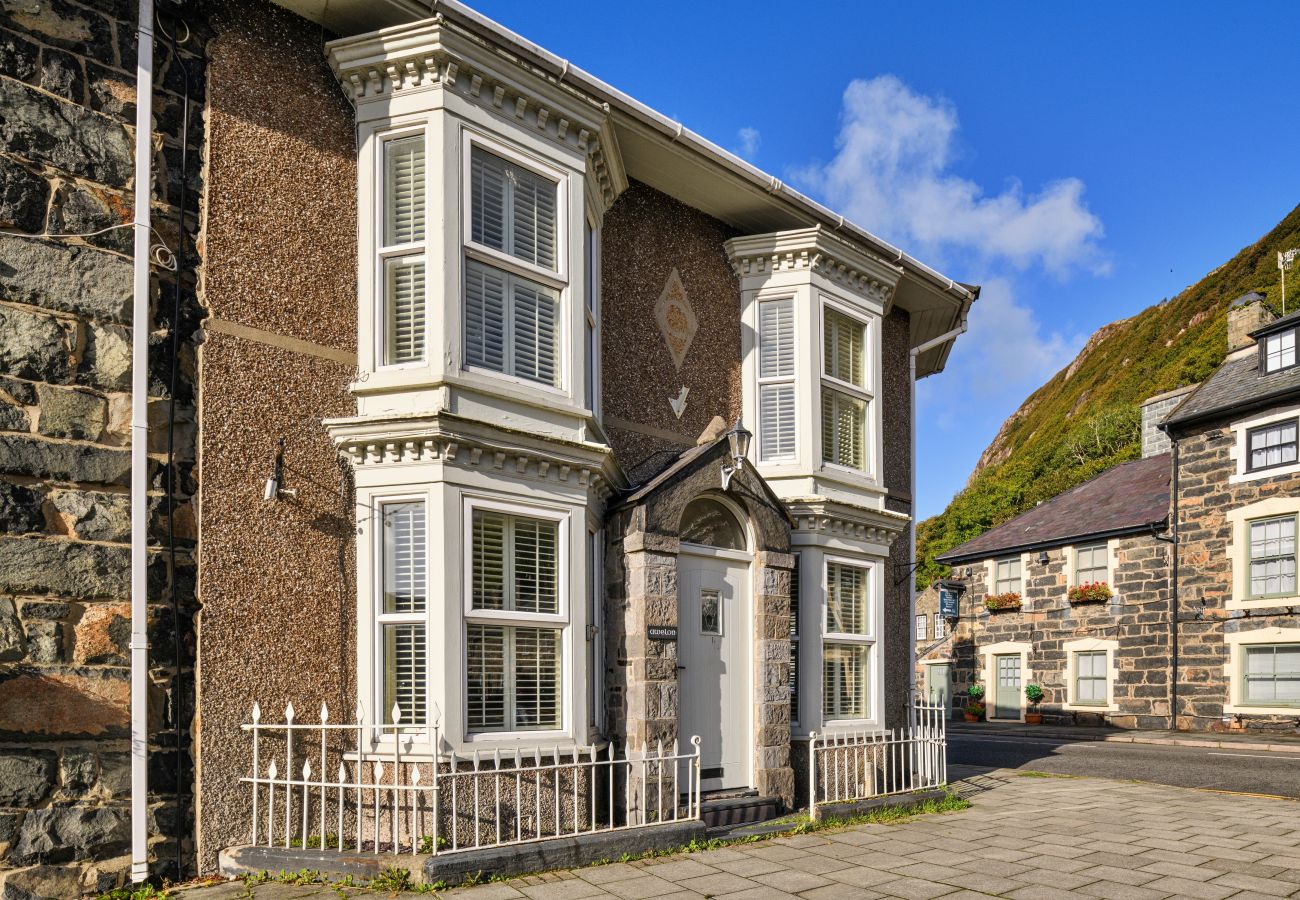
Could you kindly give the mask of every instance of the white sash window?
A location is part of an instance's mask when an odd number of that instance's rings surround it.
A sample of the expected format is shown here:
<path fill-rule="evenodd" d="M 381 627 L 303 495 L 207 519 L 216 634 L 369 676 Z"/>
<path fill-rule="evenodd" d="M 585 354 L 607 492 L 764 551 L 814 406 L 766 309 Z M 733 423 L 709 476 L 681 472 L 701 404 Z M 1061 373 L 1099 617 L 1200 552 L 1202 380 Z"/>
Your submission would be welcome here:
<path fill-rule="evenodd" d="M 470 528 L 470 591 L 467 627 L 467 729 L 471 732 L 553 731 L 562 728 L 563 611 L 560 563 L 562 552 L 561 521 L 527 517 L 487 508 L 472 508 Z"/>
<path fill-rule="evenodd" d="M 421 725 L 426 723 L 428 675 L 426 629 L 428 588 L 427 574 L 428 542 L 425 502 L 420 500 L 380 502 L 379 510 L 382 527 L 380 534 L 381 595 L 377 610 L 380 671 L 380 695 L 378 699 L 384 723 L 392 723 L 394 705 L 400 708 L 402 725 Z"/>
<path fill-rule="evenodd" d="M 871 627 L 870 568 L 839 561 L 827 561 L 826 569 L 825 639 L 823 645 L 823 713 L 826 720 L 863 719 L 869 717 L 869 693 L 870 657 L 874 641 Z"/>
<path fill-rule="evenodd" d="M 821 402 L 822 461 L 859 470 L 866 470 L 869 465 L 867 445 L 867 423 L 871 396 L 866 376 L 867 325 L 834 307 L 823 306 L 823 368 Z"/>
<path fill-rule="evenodd" d="M 560 182 L 522 164 L 469 142 L 468 191 L 469 196 L 464 275 L 465 331 L 465 365 L 551 386 L 560 386 L 561 295 L 565 285 L 562 252 L 563 223 Z"/>
<path fill-rule="evenodd" d="M 425 157 L 425 134 L 421 133 L 385 140 L 382 145 L 382 222 L 379 231 L 379 276 L 382 317 L 379 329 L 382 343 L 381 359 L 384 365 L 400 365 L 420 362 L 424 359 L 426 326 L 425 222 L 426 198 Z"/>
<path fill-rule="evenodd" d="M 758 374 L 759 428 L 759 458 L 764 462 L 794 459 L 796 452 L 797 427 L 795 369 L 794 304 L 791 298 L 760 302 L 758 307 L 759 331 L 759 370 Z"/>

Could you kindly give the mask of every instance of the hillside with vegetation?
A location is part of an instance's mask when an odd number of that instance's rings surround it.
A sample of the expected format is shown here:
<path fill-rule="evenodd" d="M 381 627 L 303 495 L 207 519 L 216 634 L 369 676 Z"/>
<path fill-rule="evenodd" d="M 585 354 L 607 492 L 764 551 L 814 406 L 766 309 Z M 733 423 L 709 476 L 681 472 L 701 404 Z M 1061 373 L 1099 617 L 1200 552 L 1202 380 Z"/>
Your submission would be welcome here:
<path fill-rule="evenodd" d="M 1140 456 L 1140 403 L 1156 394 L 1205 379 L 1226 355 L 1226 319 L 1229 302 L 1251 290 L 1264 294 L 1276 313 L 1281 311 L 1281 291 L 1276 253 L 1300 245 L 1300 210 L 1298 206 L 1268 234 L 1175 296 L 1098 330 L 1071 363 L 1035 392 L 1006 421 L 982 455 L 968 483 L 941 514 L 919 523 L 917 584 L 921 588 L 948 573 L 933 557 L 1114 465 Z M 1288 289 L 1288 311 L 1300 310 L 1300 270 L 1297 266 Z"/>

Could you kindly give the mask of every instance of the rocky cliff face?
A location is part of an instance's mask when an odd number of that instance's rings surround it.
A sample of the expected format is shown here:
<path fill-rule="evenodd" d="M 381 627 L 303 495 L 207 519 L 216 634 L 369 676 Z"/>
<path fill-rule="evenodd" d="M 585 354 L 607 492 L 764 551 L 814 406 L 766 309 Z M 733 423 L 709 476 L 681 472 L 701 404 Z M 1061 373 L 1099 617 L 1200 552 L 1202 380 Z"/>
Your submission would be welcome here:
<path fill-rule="evenodd" d="M 1226 313 L 1231 300 L 1251 290 L 1263 292 L 1276 312 L 1282 311 L 1276 252 L 1300 244 L 1300 210 L 1298 206 L 1270 232 L 1191 286 L 1129 318 L 1106 325 L 1094 334 L 1073 362 L 1036 391 L 1004 423 L 981 457 L 965 488 L 942 513 L 918 526 L 918 584 L 923 586 L 944 573 L 932 557 L 1119 462 L 1140 454 L 1140 405 L 1147 397 L 1202 380 L 1218 366 L 1226 353 Z M 1291 296 L 1290 309 L 1296 308 L 1300 291 Z"/>

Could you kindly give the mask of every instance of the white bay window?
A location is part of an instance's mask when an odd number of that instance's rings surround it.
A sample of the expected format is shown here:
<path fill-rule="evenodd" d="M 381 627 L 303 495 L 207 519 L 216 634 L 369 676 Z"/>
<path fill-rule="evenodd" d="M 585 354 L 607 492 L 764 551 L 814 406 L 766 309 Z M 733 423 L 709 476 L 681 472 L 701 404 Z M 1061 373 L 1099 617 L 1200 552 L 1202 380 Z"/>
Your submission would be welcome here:
<path fill-rule="evenodd" d="M 837 309 L 826 305 L 823 310 L 823 372 L 821 402 L 822 461 L 864 471 L 868 466 L 866 439 L 866 426 L 870 400 L 865 369 L 866 339 L 867 325 Z"/>
<path fill-rule="evenodd" d="M 467 731 L 474 732 L 553 731 L 562 728 L 563 612 L 560 570 L 562 543 L 560 521 L 514 514 L 489 508 L 472 508 L 470 516 L 470 592 L 466 631 L 466 671 Z"/>
<path fill-rule="evenodd" d="M 508 159 L 468 141 L 468 199 L 464 279 L 465 365 L 551 386 L 560 385 L 561 295 L 566 285 L 562 263 L 563 208 L 560 178 L 545 175 L 512 158 Z"/>

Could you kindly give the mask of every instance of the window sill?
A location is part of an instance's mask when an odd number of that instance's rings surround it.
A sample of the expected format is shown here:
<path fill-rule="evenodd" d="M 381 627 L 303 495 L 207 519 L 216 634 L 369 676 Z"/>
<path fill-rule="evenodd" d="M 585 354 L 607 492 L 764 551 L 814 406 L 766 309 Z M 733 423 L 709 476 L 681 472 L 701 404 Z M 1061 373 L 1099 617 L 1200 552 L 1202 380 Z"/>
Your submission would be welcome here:
<path fill-rule="evenodd" d="M 1226 602 L 1225 608 L 1229 610 L 1264 609 L 1269 608 L 1283 608 L 1300 605 L 1300 596 L 1291 595 L 1278 597 L 1242 599 L 1231 599 Z"/>
<path fill-rule="evenodd" d="M 1120 712 L 1119 706 L 1113 703 L 1109 704 L 1088 704 L 1064 703 L 1061 708 L 1066 711 L 1101 714 L 1104 713 L 1116 713 Z"/>
<path fill-rule="evenodd" d="M 1255 715 L 1274 715 L 1300 719 L 1300 706 L 1261 706 L 1230 704 L 1225 704 L 1222 711 L 1226 714 Z"/>

